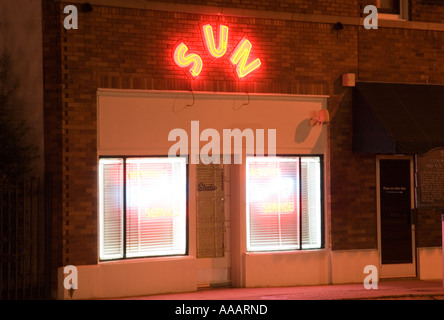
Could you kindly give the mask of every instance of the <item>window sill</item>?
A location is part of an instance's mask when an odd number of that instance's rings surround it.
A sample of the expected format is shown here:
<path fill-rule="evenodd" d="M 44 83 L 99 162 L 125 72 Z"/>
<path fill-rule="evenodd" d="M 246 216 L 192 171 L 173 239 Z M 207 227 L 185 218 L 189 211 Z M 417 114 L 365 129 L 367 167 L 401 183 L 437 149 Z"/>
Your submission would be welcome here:
<path fill-rule="evenodd" d="M 393 14 L 379 13 L 378 15 L 378 19 L 382 20 L 403 21 L 409 21 L 402 16 L 403 15 Z"/>
<path fill-rule="evenodd" d="M 169 255 L 165 256 L 145 257 L 138 257 L 121 259 L 107 260 L 100 260 L 99 259 L 98 264 L 117 264 L 138 263 L 152 263 L 157 262 L 174 261 L 187 260 L 191 260 L 195 259 L 195 257 L 190 255 L 173 255 L 167 256 Z"/>
<path fill-rule="evenodd" d="M 317 253 L 321 253 L 329 250 L 325 248 L 320 248 L 318 249 L 304 249 L 281 251 L 253 251 L 255 252 L 249 251 L 245 252 L 246 257 L 247 256 L 258 256 L 263 255 L 261 256 L 270 255 L 291 255 L 302 254 Z"/>

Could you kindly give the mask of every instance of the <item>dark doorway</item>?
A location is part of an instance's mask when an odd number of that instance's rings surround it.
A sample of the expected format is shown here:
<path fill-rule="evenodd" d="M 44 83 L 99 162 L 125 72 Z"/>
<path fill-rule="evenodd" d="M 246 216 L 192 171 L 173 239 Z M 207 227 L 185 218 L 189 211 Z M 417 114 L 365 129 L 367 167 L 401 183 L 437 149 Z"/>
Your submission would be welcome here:
<path fill-rule="evenodd" d="M 381 250 L 382 264 L 404 264 L 413 262 L 412 248 L 411 194 L 411 160 L 407 159 L 380 159 L 380 201 L 381 223 Z"/>

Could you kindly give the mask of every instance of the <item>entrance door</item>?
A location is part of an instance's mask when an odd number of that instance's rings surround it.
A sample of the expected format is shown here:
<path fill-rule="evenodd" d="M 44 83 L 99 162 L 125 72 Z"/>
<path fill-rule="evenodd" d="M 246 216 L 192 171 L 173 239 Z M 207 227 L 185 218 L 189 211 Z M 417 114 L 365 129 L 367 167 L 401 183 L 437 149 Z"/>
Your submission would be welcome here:
<path fill-rule="evenodd" d="M 230 264 L 229 227 L 230 215 L 230 196 L 229 165 L 217 164 L 199 164 L 197 167 L 197 218 L 196 222 L 197 240 L 198 284 L 200 287 L 215 286 L 227 286 L 231 284 L 230 277 L 231 271 Z"/>
<path fill-rule="evenodd" d="M 401 277 L 416 276 L 414 238 L 414 226 L 411 215 L 414 206 L 413 195 L 413 181 L 412 177 L 413 169 L 413 163 L 411 157 L 393 157 L 389 158 L 380 158 L 378 161 L 379 174 L 378 193 L 379 229 L 379 246 L 381 267 L 380 272 L 380 277 Z"/>

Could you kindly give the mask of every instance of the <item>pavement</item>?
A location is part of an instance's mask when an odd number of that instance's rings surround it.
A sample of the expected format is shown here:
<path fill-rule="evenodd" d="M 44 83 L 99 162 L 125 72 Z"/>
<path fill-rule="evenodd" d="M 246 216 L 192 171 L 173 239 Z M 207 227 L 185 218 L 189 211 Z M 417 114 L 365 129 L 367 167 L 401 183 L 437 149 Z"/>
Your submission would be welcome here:
<path fill-rule="evenodd" d="M 276 300 L 444 300 L 444 296 L 443 281 L 439 280 L 435 281 L 428 281 L 413 279 L 383 279 L 379 281 L 377 289 L 365 289 L 363 283 L 308 286 L 282 287 L 252 288 L 214 288 L 185 293 L 178 293 L 125 298 L 119 300 L 269 300 L 267 301 Z"/>

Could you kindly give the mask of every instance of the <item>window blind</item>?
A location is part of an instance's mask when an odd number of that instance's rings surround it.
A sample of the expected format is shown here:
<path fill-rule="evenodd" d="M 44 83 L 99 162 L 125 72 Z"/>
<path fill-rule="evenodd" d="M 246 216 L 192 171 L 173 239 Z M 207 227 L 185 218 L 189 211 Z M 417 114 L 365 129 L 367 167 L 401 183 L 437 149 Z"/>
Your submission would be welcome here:
<path fill-rule="evenodd" d="M 299 158 L 277 158 L 255 157 L 253 158 L 247 158 L 247 251 L 276 250 L 289 250 L 299 248 L 299 187 L 298 183 L 299 177 Z"/>
<path fill-rule="evenodd" d="M 321 190 L 321 166 L 319 157 L 247 157 L 247 251 L 276 251 L 318 248 L 322 247 Z"/>
<path fill-rule="evenodd" d="M 123 257 L 123 159 L 101 159 L 99 163 L 99 212 L 100 234 L 100 259 L 114 259 Z"/>
<path fill-rule="evenodd" d="M 311 158 L 305 157 L 301 159 L 301 203 L 302 211 L 301 209 L 302 221 L 302 249 L 319 248 L 321 245 L 321 190 L 320 163 L 319 158 Z"/>
<path fill-rule="evenodd" d="M 186 254 L 186 158 L 167 158 L 138 158 L 100 159 L 99 163 L 100 259 L 105 260 L 123 258 L 182 254 Z"/>
<path fill-rule="evenodd" d="M 126 163 L 127 199 L 126 222 L 127 242 L 127 257 L 164 255 L 171 254 L 184 254 L 186 243 L 185 233 L 186 215 L 186 183 L 185 179 L 186 173 L 186 163 L 184 158 L 145 158 L 141 159 L 128 159 Z"/>

